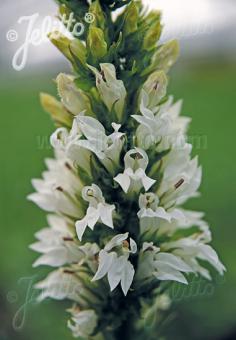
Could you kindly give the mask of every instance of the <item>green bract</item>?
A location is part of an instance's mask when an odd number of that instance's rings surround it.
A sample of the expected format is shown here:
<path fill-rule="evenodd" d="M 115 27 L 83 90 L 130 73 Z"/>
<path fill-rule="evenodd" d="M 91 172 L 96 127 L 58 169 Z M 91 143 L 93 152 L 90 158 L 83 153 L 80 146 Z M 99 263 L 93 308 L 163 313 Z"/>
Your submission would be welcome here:
<path fill-rule="evenodd" d="M 36 192 L 28 197 L 48 213 L 48 227 L 36 233 L 37 242 L 30 247 L 41 254 L 33 266 L 46 265 L 52 267 L 53 271 L 35 287 L 41 290 L 39 301 L 48 297 L 59 300 L 67 299 L 72 301 L 68 326 L 75 338 L 97 340 L 156 339 L 157 324 L 149 320 L 161 321 L 171 302 L 168 296 L 168 286 L 174 281 L 188 285 L 189 275 L 201 275 L 207 279 L 211 278 L 210 271 L 203 266 L 207 262 L 222 275 L 225 269 L 212 247 L 208 244 L 211 240 L 211 233 L 202 213 L 189 211 L 180 206 L 190 198 L 197 196 L 202 174 L 197 157 L 191 158 L 192 146 L 185 141 L 190 118 L 181 116 L 182 101 L 175 102 L 167 93 L 168 79 L 167 73 L 178 57 L 179 49 L 176 40 L 162 44 L 158 42 L 162 29 L 160 12 L 144 10 L 141 1 L 104 1 L 60 0 L 60 13 L 68 15 L 73 12 L 77 22 L 85 22 L 85 30 L 80 39 L 68 38 L 57 32 L 52 32 L 49 36 L 51 41 L 71 63 L 73 70 L 71 75 L 60 73 L 56 79 L 58 99 L 46 94 L 41 94 L 41 101 L 45 110 L 50 113 L 57 127 L 50 139 L 54 152 L 54 158 L 46 160 L 47 171 L 43 172 L 42 179 L 32 180 Z M 95 16 L 91 23 L 83 21 L 86 13 Z M 121 7 L 119 14 L 113 15 L 112 11 Z"/>

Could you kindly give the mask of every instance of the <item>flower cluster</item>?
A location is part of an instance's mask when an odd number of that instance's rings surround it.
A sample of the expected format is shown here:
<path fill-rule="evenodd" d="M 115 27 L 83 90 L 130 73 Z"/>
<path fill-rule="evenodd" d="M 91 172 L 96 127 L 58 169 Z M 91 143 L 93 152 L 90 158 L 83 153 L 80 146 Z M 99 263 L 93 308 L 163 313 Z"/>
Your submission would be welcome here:
<path fill-rule="evenodd" d="M 175 41 L 156 47 L 156 41 L 160 34 L 161 28 L 159 11 L 144 13 L 140 1 L 130 1 L 123 11 L 115 20 L 109 19 L 109 8 L 115 1 L 105 1 L 102 5 L 96 0 L 87 9 L 95 14 L 96 20 L 90 26 L 83 41 L 59 36 L 52 41 L 72 63 L 75 75 L 59 74 L 56 80 L 60 100 L 46 94 L 41 95 L 42 106 L 50 113 L 57 126 L 50 140 L 56 157 L 46 160 L 47 169 L 40 180 L 32 180 L 36 192 L 28 197 L 41 208 L 49 212 L 48 221 L 49 226 L 35 234 L 38 241 L 30 247 L 41 254 L 33 266 L 45 265 L 55 268 L 46 278 L 35 286 L 41 290 L 39 301 L 48 297 L 60 300 L 69 299 L 73 304 L 69 311 L 72 319 L 67 323 L 75 337 L 86 339 L 119 339 L 122 329 L 124 337 L 130 338 L 129 330 L 139 323 L 127 324 L 129 317 L 138 319 L 147 312 L 146 306 L 155 311 L 165 311 L 170 304 L 163 281 L 187 284 L 189 275 L 201 275 L 207 279 L 211 277 L 204 265 L 206 261 L 222 275 L 225 268 L 210 245 L 211 235 L 208 225 L 203 219 L 203 213 L 190 211 L 181 207 L 189 198 L 197 196 L 202 174 L 197 158 L 191 158 L 191 145 L 186 142 L 186 135 L 189 119 L 180 116 L 181 102 L 174 103 L 173 98 L 167 95 L 167 72 L 177 58 L 178 48 Z M 62 5 L 60 11 L 73 9 Z M 104 3 L 110 6 L 104 11 Z"/>

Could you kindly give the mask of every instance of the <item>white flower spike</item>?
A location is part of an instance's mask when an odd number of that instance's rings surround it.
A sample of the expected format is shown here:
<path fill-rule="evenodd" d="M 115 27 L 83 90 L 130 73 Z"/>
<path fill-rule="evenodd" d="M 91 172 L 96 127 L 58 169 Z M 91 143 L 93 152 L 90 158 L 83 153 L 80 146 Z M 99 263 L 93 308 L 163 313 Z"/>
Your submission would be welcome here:
<path fill-rule="evenodd" d="M 189 272 L 210 279 L 210 274 L 203 264 L 210 264 L 222 275 L 226 269 L 211 246 L 211 232 L 201 213 L 187 210 L 180 206 L 189 199 L 197 196 L 202 174 L 197 157 L 191 158 L 192 146 L 187 143 L 187 128 L 191 119 L 181 116 L 182 100 L 175 103 L 172 96 L 167 95 L 168 72 L 178 54 L 178 44 L 173 41 L 155 48 L 162 29 L 160 12 L 143 11 L 142 0 L 84 1 L 84 10 L 95 17 L 88 31 L 80 39 L 54 34 L 50 36 L 52 42 L 73 65 L 74 75 L 60 73 L 56 79 L 60 102 L 49 95 L 42 94 L 42 105 L 50 113 L 57 127 L 50 139 L 56 157 L 46 161 L 47 169 L 40 180 L 32 180 L 36 192 L 28 197 L 43 209 L 51 213 L 48 222 L 49 226 L 36 234 L 37 241 L 30 247 L 41 254 L 33 266 L 46 265 L 56 269 L 35 287 L 42 290 L 39 300 L 47 298 L 72 300 L 72 308 L 68 310 L 71 315 L 68 325 L 74 337 L 89 340 L 125 338 L 130 339 L 156 337 L 154 332 L 160 325 L 152 322 L 147 330 L 146 321 L 163 320 L 163 313 L 170 305 L 167 288 L 172 280 L 187 285 Z M 67 1 L 67 11 L 74 12 L 73 1 Z M 113 11 L 125 5 L 118 16 L 113 16 Z M 138 313 L 133 313 L 135 306 L 139 306 Z"/>

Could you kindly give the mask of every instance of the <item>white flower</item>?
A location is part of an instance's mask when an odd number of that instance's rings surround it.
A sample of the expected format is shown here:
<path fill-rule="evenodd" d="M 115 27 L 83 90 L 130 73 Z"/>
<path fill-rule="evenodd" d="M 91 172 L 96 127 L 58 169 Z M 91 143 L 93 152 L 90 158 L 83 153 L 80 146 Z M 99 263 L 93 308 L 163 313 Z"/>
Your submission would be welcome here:
<path fill-rule="evenodd" d="M 68 264 L 78 263 L 86 257 L 90 257 L 94 255 L 99 252 L 99 247 L 95 244 L 86 244 L 80 247 L 74 240 L 74 235 L 69 229 L 68 225 L 64 219 L 55 215 L 48 215 L 48 221 L 50 228 L 43 229 L 35 235 L 38 241 L 30 246 L 31 249 L 35 251 L 43 254 L 37 259 L 33 265 L 35 267 L 41 265 L 46 265 L 54 267 L 59 267 Z"/>
<path fill-rule="evenodd" d="M 171 222 L 166 221 L 162 221 L 159 225 L 159 227 L 157 235 L 161 235 L 165 234 L 169 236 L 172 236 L 177 230 L 181 230 L 188 229 L 192 228 L 193 226 L 198 228 L 201 232 L 204 232 L 205 238 L 209 242 L 212 240 L 211 233 L 207 222 L 203 220 L 204 215 L 205 214 L 201 212 L 191 211 L 183 209 L 178 209 L 181 213 L 183 218 L 179 218 L 171 221 Z"/>
<path fill-rule="evenodd" d="M 160 198 L 161 205 L 167 208 L 177 205 L 183 204 L 189 198 L 197 196 L 197 191 L 199 187 L 201 182 L 202 172 L 201 167 L 198 166 L 198 158 L 196 157 L 191 160 L 190 155 L 191 149 L 191 145 L 185 144 L 184 148 L 178 149 L 172 149 L 166 157 L 164 157 L 162 165 L 163 178 L 158 189 L 157 193 Z"/>
<path fill-rule="evenodd" d="M 174 209 L 166 210 L 162 207 L 159 206 L 159 200 L 158 196 L 153 193 L 146 193 L 145 195 L 141 194 L 139 198 L 139 202 L 140 210 L 138 213 L 138 217 L 141 219 L 145 219 L 147 226 L 150 222 L 152 226 L 153 224 L 157 226 L 158 225 L 164 220 L 169 222 L 169 223 L 173 220 L 184 220 L 185 216 L 184 215 L 180 209 Z"/>
<path fill-rule="evenodd" d="M 58 88 L 58 92 L 61 98 L 62 103 L 66 108 L 69 111 L 74 115 L 77 115 L 83 111 L 86 111 L 87 115 L 91 113 L 91 106 L 88 97 L 78 88 L 74 82 L 75 77 L 61 73 L 57 76 L 56 80 Z"/>
<path fill-rule="evenodd" d="M 61 269 L 51 272 L 47 277 L 47 278 L 40 282 L 35 285 L 35 288 L 42 290 L 38 298 L 39 302 L 49 297 L 58 300 L 69 299 L 77 302 L 81 302 L 80 294 L 84 293 L 84 288 L 77 276 L 72 273 L 66 270 Z"/>
<path fill-rule="evenodd" d="M 70 311 L 72 315 L 72 322 L 70 321 L 68 322 L 68 326 L 71 330 L 74 337 L 83 337 L 81 338 L 87 339 L 92 335 L 97 325 L 98 319 L 98 318 L 94 310 L 85 310 L 81 311 L 77 308 L 76 307 L 70 310 Z"/>
<path fill-rule="evenodd" d="M 107 136 L 104 128 L 102 124 L 97 120 L 91 117 L 82 116 L 78 116 L 76 119 L 81 132 L 86 139 L 78 139 L 71 144 L 75 147 L 77 146 L 91 151 L 98 157 L 107 169 L 109 172 L 113 173 L 116 168 L 118 167 L 120 158 L 120 153 L 122 149 L 124 143 L 122 138 L 124 134 L 119 131 L 121 125 L 113 123 L 112 124 L 114 131 L 111 135 Z"/>
<path fill-rule="evenodd" d="M 157 150 L 162 151 L 170 148 L 172 144 L 176 143 L 176 141 L 184 139 L 186 132 L 190 119 L 186 117 L 179 117 L 181 110 L 182 105 L 182 101 L 178 101 L 177 103 L 173 104 L 173 99 L 171 96 L 168 101 L 161 105 L 157 106 L 152 109 L 148 108 L 149 99 L 148 95 L 143 89 L 140 96 L 140 111 L 143 115 L 134 115 L 132 116 L 136 121 L 140 123 L 136 133 L 139 146 L 145 148 L 143 149 L 148 149 L 155 144 L 157 145 Z"/>
<path fill-rule="evenodd" d="M 60 152 L 63 152 L 68 158 L 74 162 L 76 166 L 78 166 L 84 170 L 87 174 L 91 176 L 90 161 L 91 156 L 91 152 L 87 149 L 78 146 L 76 143 L 82 136 L 82 133 L 79 126 L 78 122 L 76 118 L 74 118 L 71 130 L 69 131 L 63 127 L 59 128 L 51 135 L 50 140 L 51 144 L 53 148 Z"/>
<path fill-rule="evenodd" d="M 132 283 L 134 275 L 134 270 L 133 265 L 128 261 L 130 253 L 137 253 L 137 246 L 134 240 L 130 239 L 130 245 L 127 240 L 128 233 L 117 235 L 106 245 L 104 249 L 100 251 L 99 256 L 99 266 L 97 271 L 92 281 L 98 280 L 102 278 L 106 275 L 108 276 L 108 281 L 112 292 L 121 282 L 121 287 L 123 291 L 124 295 L 127 295 L 129 289 Z M 122 255 L 119 256 L 116 249 L 121 251 Z"/>
<path fill-rule="evenodd" d="M 114 173 L 119 164 L 121 151 L 124 143 L 123 138 L 124 134 L 119 131 L 121 125 L 113 123 L 112 124 L 114 131 L 111 135 L 107 136 L 105 132 L 105 129 L 99 121 L 91 117 L 84 116 L 81 114 L 74 119 L 71 131 L 69 131 L 65 128 L 58 128 L 52 135 L 50 140 L 53 147 L 66 153 L 67 157 L 74 161 L 90 175 L 90 162 L 91 154 L 94 153 L 111 173 Z"/>
<path fill-rule="evenodd" d="M 49 212 L 53 212 L 65 215 L 72 218 L 80 218 L 83 214 L 83 210 L 79 201 L 78 198 L 83 187 L 82 183 L 76 172 L 76 170 L 70 160 L 66 158 L 64 153 L 58 154 L 56 159 L 47 159 L 46 163 L 48 170 L 43 173 L 43 179 L 36 179 L 32 180 L 32 183 L 37 192 L 29 195 L 27 198 L 37 204 L 40 208 Z"/>
<path fill-rule="evenodd" d="M 205 243 L 209 241 L 208 238 L 208 234 L 203 233 L 198 236 L 194 235 L 189 237 L 183 238 L 176 241 L 168 242 L 162 244 L 163 249 L 167 251 L 172 251 L 176 255 L 181 257 L 193 270 L 193 271 L 198 272 L 207 279 L 211 279 L 209 272 L 199 264 L 198 260 L 209 262 L 222 276 L 225 269 L 224 265 L 220 261 L 218 256 L 213 248 Z"/>
<path fill-rule="evenodd" d="M 153 275 L 159 280 L 165 280 L 176 281 L 182 283 L 187 284 L 187 281 L 182 272 L 184 273 L 193 272 L 192 268 L 187 264 L 179 257 L 169 253 L 160 252 L 160 248 L 155 247 L 152 243 L 144 243 L 142 250 L 140 254 L 138 270 L 136 275 L 136 279 L 141 280 L 150 279 Z"/>
<path fill-rule="evenodd" d="M 113 225 L 112 214 L 115 209 L 115 205 L 110 205 L 105 202 L 102 192 L 98 186 L 92 183 L 92 186 L 88 186 L 83 188 L 82 193 L 83 199 L 89 203 L 89 207 L 88 207 L 86 215 L 83 219 L 76 222 L 76 228 L 77 236 L 81 242 L 84 232 L 88 226 L 92 231 L 96 223 L 99 222 L 104 224 L 109 227 L 113 229 L 114 227 Z"/>
<path fill-rule="evenodd" d="M 114 65 L 108 63 L 100 64 L 101 69 L 101 73 L 95 68 L 89 65 L 88 66 L 96 76 L 96 85 L 101 98 L 108 109 L 110 111 L 114 110 L 116 114 L 118 121 L 121 122 L 123 118 L 124 109 L 127 93 L 123 81 L 117 80 L 116 75 L 116 71 Z"/>
<path fill-rule="evenodd" d="M 41 301 L 47 298 L 51 298 L 57 300 L 61 300 L 68 299 L 73 301 L 77 303 L 82 307 L 87 308 L 92 302 L 97 304 L 101 303 L 100 297 L 96 296 L 97 295 L 84 285 L 84 280 L 80 278 L 80 273 L 76 265 L 74 271 L 72 267 L 65 268 L 61 268 L 53 271 L 42 281 L 36 284 L 34 288 L 41 290 L 41 291 L 37 298 L 38 301 Z"/>
<path fill-rule="evenodd" d="M 82 252 L 79 249 L 77 245 L 73 241 L 73 236 L 68 227 L 65 220 L 55 215 L 49 215 L 48 218 L 48 222 L 51 227 L 43 229 L 35 235 L 38 241 L 29 247 L 33 250 L 42 253 L 43 255 L 39 257 L 33 265 L 35 267 L 39 265 L 47 265 L 55 267 L 64 266 L 62 265 L 77 262 L 81 257 Z"/>
<path fill-rule="evenodd" d="M 125 193 L 127 193 L 130 188 L 134 191 L 139 191 L 143 185 L 146 191 L 150 189 L 150 188 L 156 181 L 150 178 L 146 175 L 145 171 L 148 165 L 148 157 L 145 151 L 139 148 L 135 148 L 127 152 L 124 158 L 125 168 L 124 173 L 118 175 L 113 179 L 118 183 L 119 183 Z"/>

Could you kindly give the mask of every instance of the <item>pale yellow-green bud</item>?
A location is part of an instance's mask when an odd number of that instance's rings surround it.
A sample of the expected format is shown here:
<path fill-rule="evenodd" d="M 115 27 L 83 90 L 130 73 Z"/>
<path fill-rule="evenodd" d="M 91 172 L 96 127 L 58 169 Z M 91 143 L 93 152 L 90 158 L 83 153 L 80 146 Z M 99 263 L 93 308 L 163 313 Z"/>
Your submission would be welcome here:
<path fill-rule="evenodd" d="M 125 35 L 129 35 L 131 33 L 135 32 L 137 29 L 138 18 L 139 14 L 138 9 L 135 3 L 133 2 L 131 2 L 127 9 L 127 11 L 124 24 L 124 28 L 123 30 Z"/>
<path fill-rule="evenodd" d="M 58 31 L 54 31 L 50 33 L 49 32 L 48 37 L 53 44 L 62 52 L 65 57 L 71 61 L 73 60 L 69 47 L 71 42 L 71 40 L 62 34 Z"/>
<path fill-rule="evenodd" d="M 99 28 L 91 26 L 89 30 L 88 38 L 87 40 L 88 46 L 93 57 L 101 59 L 107 52 L 107 44 L 105 40 L 103 31 Z"/>
<path fill-rule="evenodd" d="M 117 117 L 118 122 L 122 122 L 124 115 L 124 110 L 126 102 L 127 93 L 124 84 L 122 80 L 118 80 L 116 76 L 116 70 L 113 64 L 105 63 L 100 64 L 101 69 L 101 73 L 95 68 L 90 65 L 87 65 L 96 76 L 96 84 L 97 88 L 102 100 L 107 107 L 109 111 L 114 111 Z"/>
<path fill-rule="evenodd" d="M 87 52 L 86 47 L 81 40 L 77 39 L 73 39 L 70 43 L 69 47 L 72 54 L 80 61 L 82 65 L 86 66 L 86 60 Z"/>
<path fill-rule="evenodd" d="M 143 87 L 143 90 L 148 94 L 149 100 L 148 107 L 151 109 L 157 106 L 161 100 L 166 94 L 168 80 L 165 73 L 162 71 L 156 71 L 149 76 Z"/>
<path fill-rule="evenodd" d="M 157 63 L 158 68 L 164 70 L 164 71 L 168 71 L 173 65 L 176 61 L 179 55 L 179 44 L 177 40 L 173 40 L 161 46 L 157 51 L 153 57 L 153 62 L 156 63 Z"/>
<path fill-rule="evenodd" d="M 156 45 L 160 37 L 162 30 L 162 26 L 159 20 L 156 20 L 150 27 L 148 30 L 144 39 L 143 48 L 147 50 L 149 50 L 153 49 Z"/>
<path fill-rule="evenodd" d="M 95 19 L 91 26 L 95 26 L 100 28 L 103 29 L 104 29 L 105 25 L 105 19 L 103 11 L 100 4 L 99 0 L 95 0 L 97 1 L 92 2 L 89 8 L 89 13 L 92 13 L 94 15 L 94 19 Z"/>
<path fill-rule="evenodd" d="M 40 96 L 40 101 L 43 108 L 46 112 L 50 114 L 53 120 L 56 124 L 59 127 L 63 126 L 70 127 L 72 126 L 73 118 L 73 116 L 68 112 L 66 110 L 60 102 L 54 97 L 50 95 L 45 93 L 41 93 Z"/>
<path fill-rule="evenodd" d="M 162 70 L 167 73 L 176 61 L 179 55 L 179 44 L 177 40 L 172 40 L 163 45 L 159 47 L 155 54 L 153 56 L 151 65 L 145 70 L 143 71 L 142 75 L 146 75 L 155 70 Z"/>
<path fill-rule="evenodd" d="M 87 115 L 91 114 L 91 107 L 90 102 L 88 98 L 83 91 L 77 88 L 76 84 L 74 82 L 74 78 L 71 76 L 62 73 L 58 75 L 56 80 L 58 88 L 58 92 L 61 98 L 62 103 L 68 111 L 72 113 L 73 115 L 77 115 L 84 111 Z"/>

